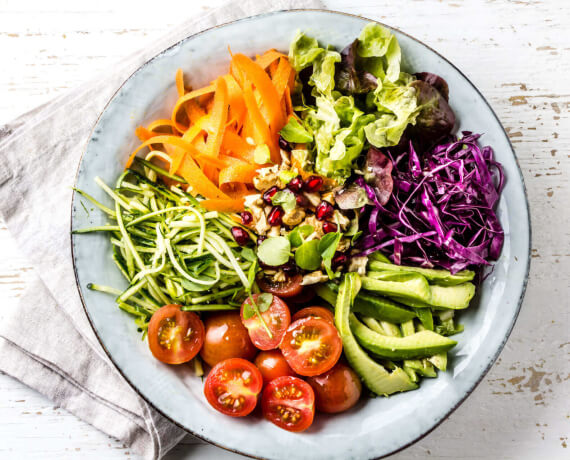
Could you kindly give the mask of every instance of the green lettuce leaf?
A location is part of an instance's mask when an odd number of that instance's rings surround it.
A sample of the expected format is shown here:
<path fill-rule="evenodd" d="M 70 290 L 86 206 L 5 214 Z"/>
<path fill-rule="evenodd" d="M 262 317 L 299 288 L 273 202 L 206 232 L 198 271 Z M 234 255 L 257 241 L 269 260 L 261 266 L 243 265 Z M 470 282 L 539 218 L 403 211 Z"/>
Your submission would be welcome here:
<path fill-rule="evenodd" d="M 313 136 L 309 133 L 295 117 L 291 116 L 287 124 L 281 129 L 279 133 L 286 141 L 294 143 L 305 143 L 313 141 Z"/>
<path fill-rule="evenodd" d="M 298 72 L 311 65 L 319 56 L 325 52 L 324 48 L 319 47 L 317 40 L 307 36 L 300 31 L 297 31 L 290 46 L 289 55 L 289 60 L 293 68 Z"/>

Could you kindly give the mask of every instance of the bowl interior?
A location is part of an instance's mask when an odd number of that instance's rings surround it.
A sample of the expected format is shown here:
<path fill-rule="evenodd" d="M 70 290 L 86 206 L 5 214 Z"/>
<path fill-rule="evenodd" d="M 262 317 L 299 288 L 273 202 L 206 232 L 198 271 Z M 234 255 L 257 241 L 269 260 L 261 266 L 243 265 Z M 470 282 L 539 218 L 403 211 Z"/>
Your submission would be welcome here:
<path fill-rule="evenodd" d="M 74 262 L 79 289 L 93 328 L 110 357 L 123 375 L 144 398 L 168 418 L 207 441 L 251 456 L 277 458 L 366 458 L 383 456 L 402 448 L 428 432 L 453 410 L 472 390 L 495 360 L 513 326 L 522 299 L 528 269 L 530 230 L 524 187 L 512 148 L 500 123 L 480 93 L 458 70 L 434 51 L 407 35 L 395 30 L 402 49 L 406 71 L 432 71 L 446 79 L 450 88 L 450 103 L 458 118 L 459 128 L 484 133 L 481 142 L 493 146 L 498 160 L 504 165 L 507 180 L 498 211 L 505 233 L 505 246 L 493 272 L 482 285 L 477 298 L 469 310 L 459 315 L 466 331 L 455 337 L 459 344 L 450 352 L 450 368 L 435 379 L 424 379 L 419 390 L 385 398 L 363 399 L 356 408 L 336 416 L 318 416 L 313 427 L 300 435 L 281 430 L 257 416 L 238 419 L 223 416 L 211 409 L 203 396 L 201 379 L 194 377 L 188 366 L 166 366 L 152 357 L 145 342 L 141 341 L 131 317 L 117 308 L 113 296 L 87 290 L 86 285 L 91 282 L 122 288 L 127 286 L 110 258 L 111 247 L 106 236 L 101 234 L 74 236 L 72 240 Z M 362 18 L 327 11 L 288 11 L 257 16 L 212 29 L 186 39 L 145 64 L 120 88 L 99 119 L 80 165 L 76 185 L 107 205 L 109 200 L 93 181 L 96 175 L 113 185 L 123 168 L 127 157 L 136 145 L 134 128 L 157 117 L 168 118 L 176 97 L 174 74 L 181 67 L 195 88 L 205 84 L 217 75 L 226 72 L 229 60 L 228 44 L 234 52 L 254 55 L 270 48 L 286 50 L 295 31 L 299 29 L 341 49 L 353 40 L 368 21 Z M 104 215 L 95 210 L 86 212 L 75 193 L 72 214 L 72 229 L 107 223 Z"/>

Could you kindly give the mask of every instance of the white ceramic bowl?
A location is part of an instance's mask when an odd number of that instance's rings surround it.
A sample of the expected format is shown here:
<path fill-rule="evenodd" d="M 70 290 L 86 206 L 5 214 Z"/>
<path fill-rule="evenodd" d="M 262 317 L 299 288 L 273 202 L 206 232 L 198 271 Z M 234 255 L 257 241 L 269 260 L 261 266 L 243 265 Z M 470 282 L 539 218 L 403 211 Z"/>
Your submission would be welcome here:
<path fill-rule="evenodd" d="M 485 280 L 473 305 L 459 317 L 466 331 L 457 336 L 458 344 L 450 353 L 450 367 L 435 379 L 424 379 L 419 390 L 384 398 L 364 399 L 350 411 L 334 416 L 317 415 L 313 427 L 301 434 L 286 432 L 257 416 L 238 419 L 223 416 L 210 407 L 203 396 L 202 383 L 186 366 L 166 366 L 152 357 L 145 342 L 141 341 L 131 317 L 117 308 L 113 296 L 85 289 L 90 282 L 124 288 L 125 282 L 112 263 L 108 238 L 101 234 L 73 236 L 72 245 L 77 282 L 83 303 L 95 332 L 110 358 L 133 388 L 162 414 L 195 435 L 218 446 L 252 456 L 276 459 L 329 459 L 370 458 L 388 455 L 412 443 L 433 429 L 465 399 L 490 368 L 504 345 L 516 319 L 525 289 L 529 265 L 530 229 L 528 208 L 522 176 L 506 133 L 486 100 L 461 72 L 439 54 L 408 35 L 394 30 L 401 46 L 406 71 L 431 71 L 446 79 L 450 88 L 450 103 L 458 118 L 459 128 L 484 133 L 481 141 L 492 146 L 505 170 L 507 181 L 498 208 L 498 214 L 505 231 L 504 248 L 491 276 Z M 133 133 L 136 126 L 158 117 L 167 117 L 176 97 L 174 78 L 177 68 L 182 68 L 197 88 L 227 69 L 229 58 L 227 46 L 231 45 L 232 51 L 253 55 L 270 48 L 286 50 L 295 31 L 299 29 L 341 49 L 356 38 L 368 19 L 334 12 L 302 10 L 271 13 L 245 19 L 211 29 L 187 38 L 153 58 L 132 75 L 116 93 L 98 120 L 79 168 L 76 186 L 104 202 L 110 201 L 92 181 L 96 175 L 111 184 L 115 182 L 137 142 Z M 73 200 L 72 229 L 104 224 L 107 219 L 100 213 L 85 214 L 75 193 Z"/>

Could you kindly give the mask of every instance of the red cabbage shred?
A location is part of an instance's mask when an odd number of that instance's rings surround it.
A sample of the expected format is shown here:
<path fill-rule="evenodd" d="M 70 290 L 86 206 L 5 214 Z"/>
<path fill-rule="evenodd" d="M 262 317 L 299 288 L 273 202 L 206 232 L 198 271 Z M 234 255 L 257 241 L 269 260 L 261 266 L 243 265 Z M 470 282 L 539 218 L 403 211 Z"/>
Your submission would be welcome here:
<path fill-rule="evenodd" d="M 361 255 L 367 255 L 378 250 L 389 256 L 394 263 L 446 268 L 454 273 L 469 267 L 489 265 L 488 260 L 497 260 L 503 247 L 504 233 L 495 211 L 504 182 L 504 177 L 501 165 L 494 160 L 492 147 L 479 148 L 477 141 L 481 135 L 463 131 L 463 137 L 438 146 L 420 155 L 415 151 L 411 142 L 407 152 L 394 157 L 388 150 L 387 154 L 393 164 L 393 191 L 387 203 L 382 205 L 377 191 L 362 178 L 355 182 L 364 188 L 373 203 L 372 207 L 366 206 L 365 216 L 368 220 L 368 230 L 360 241 Z"/>

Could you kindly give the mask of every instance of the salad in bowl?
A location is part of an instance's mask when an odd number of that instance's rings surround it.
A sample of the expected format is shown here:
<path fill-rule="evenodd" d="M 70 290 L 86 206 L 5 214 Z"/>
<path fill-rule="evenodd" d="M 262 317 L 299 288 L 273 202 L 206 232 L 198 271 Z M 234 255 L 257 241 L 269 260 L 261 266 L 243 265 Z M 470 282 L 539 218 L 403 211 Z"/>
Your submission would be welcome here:
<path fill-rule="evenodd" d="M 286 431 L 300 432 L 312 425 L 316 412 L 337 413 L 350 409 L 364 396 L 388 396 L 417 389 L 425 378 L 435 378 L 447 369 L 448 353 L 461 339 L 460 311 L 469 307 L 479 285 L 501 253 L 505 235 L 495 211 L 504 182 L 503 172 L 490 146 L 481 145 L 479 133 L 454 131 L 456 121 L 446 81 L 428 69 L 412 75 L 401 70 L 402 53 L 397 38 L 380 24 L 370 23 L 341 51 L 298 30 L 287 52 L 269 49 L 254 57 L 232 52 L 228 71 L 203 88 L 189 88 L 180 69 L 174 77 L 178 94 L 170 118 L 158 119 L 134 131 L 140 142 L 114 184 L 94 179 L 114 203 L 108 207 L 81 189 L 76 191 L 107 215 L 109 224 L 75 230 L 76 235 L 101 231 L 109 236 L 112 260 L 129 285 L 124 291 L 92 282 L 89 288 L 116 296 L 117 306 L 134 318 L 134 326 L 156 359 L 171 366 L 192 366 L 196 375 L 204 377 L 204 396 L 214 410 L 231 417 L 245 417 L 259 407 L 265 418 Z"/>

